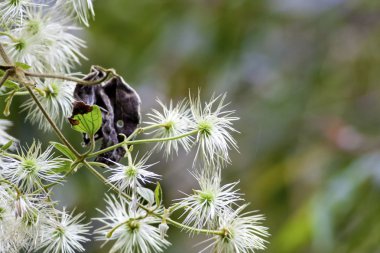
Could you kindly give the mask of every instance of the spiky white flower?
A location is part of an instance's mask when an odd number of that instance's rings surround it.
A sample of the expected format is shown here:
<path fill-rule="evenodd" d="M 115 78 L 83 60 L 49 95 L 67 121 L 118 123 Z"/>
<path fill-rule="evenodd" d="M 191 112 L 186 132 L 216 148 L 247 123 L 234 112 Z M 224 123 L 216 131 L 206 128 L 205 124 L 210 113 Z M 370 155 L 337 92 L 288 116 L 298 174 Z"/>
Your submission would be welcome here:
<path fill-rule="evenodd" d="M 90 18 L 95 16 L 94 10 L 93 7 L 93 1 L 91 0 L 58 0 L 56 4 L 58 9 L 59 8 L 63 7 L 63 8 L 68 10 L 69 13 L 74 15 L 78 17 L 82 22 L 84 25 L 89 26 L 88 22 Z"/>
<path fill-rule="evenodd" d="M 73 66 L 80 63 L 80 58 L 85 58 L 80 52 L 81 48 L 85 47 L 85 42 L 71 33 L 80 29 L 72 25 L 69 17 L 65 16 L 63 12 L 57 9 L 52 8 L 47 10 L 42 8 L 28 8 L 24 22 L 10 31 L 10 35 L 5 42 L 10 56 L 14 61 L 26 63 L 31 66 L 32 70 L 39 72 L 69 73 Z"/>
<path fill-rule="evenodd" d="M 223 231 L 223 235 L 216 235 L 199 244 L 212 242 L 209 245 L 199 252 L 204 252 L 208 250 L 214 253 L 252 253 L 256 250 L 262 250 L 266 248 L 264 243 L 268 242 L 264 238 L 270 235 L 269 234 L 266 227 L 260 225 L 265 218 L 261 215 L 252 215 L 252 212 L 241 214 L 242 210 L 247 206 L 243 205 L 234 212 L 225 211 L 219 218 L 219 223 L 218 230 Z"/>
<path fill-rule="evenodd" d="M 18 253 L 23 249 L 27 248 L 27 244 L 29 243 L 30 239 L 24 225 L 19 221 L 21 220 L 16 218 L 11 210 L 9 206 L 2 205 L 0 208 L 0 253 Z"/>
<path fill-rule="evenodd" d="M 151 183 L 153 179 L 159 179 L 161 176 L 147 169 L 151 167 L 157 163 L 151 164 L 146 164 L 146 163 L 150 156 L 150 153 L 143 155 L 138 161 L 136 156 L 134 160 L 129 160 L 128 165 L 124 165 L 116 163 L 116 167 L 109 167 L 111 174 L 108 179 L 109 182 L 117 185 L 121 191 L 128 189 L 133 190 L 131 191 L 136 191 L 138 187 L 145 185 L 147 183 Z"/>
<path fill-rule="evenodd" d="M 106 195 L 107 208 L 105 212 L 98 210 L 102 213 L 103 217 L 94 219 L 105 225 L 95 232 L 100 235 L 97 239 L 100 240 L 105 240 L 106 242 L 116 240 L 109 253 L 121 252 L 122 253 L 138 252 L 140 253 L 161 252 L 171 244 L 165 239 L 161 238 L 159 229 L 152 224 L 160 224 L 160 220 L 154 217 L 147 215 L 145 211 L 140 209 L 133 211 L 130 209 L 129 204 L 125 199 L 118 199 L 114 196 L 110 197 Z"/>
<path fill-rule="evenodd" d="M 196 141 L 198 143 L 197 156 L 201 155 L 204 162 L 208 165 L 215 165 L 213 164 L 221 165 L 226 162 L 229 162 L 229 151 L 232 147 L 237 150 L 237 145 L 230 132 L 237 132 L 232 126 L 232 122 L 237 120 L 240 118 L 231 116 L 235 112 L 233 111 L 224 110 L 228 104 L 224 104 L 226 94 L 211 98 L 211 101 L 202 106 L 200 98 L 200 94 L 198 94 L 198 98 L 190 99 L 191 110 L 195 123 L 195 128 L 198 129 L 198 133 Z"/>
<path fill-rule="evenodd" d="M 193 175 L 196 179 L 200 187 L 200 190 L 193 190 L 194 193 L 181 199 L 178 206 L 184 208 L 185 212 L 182 214 L 185 215 L 184 224 L 201 228 L 205 227 L 210 228 L 214 228 L 218 217 L 225 212 L 228 211 L 232 212 L 232 207 L 236 205 L 238 201 L 242 200 L 240 195 L 235 187 L 237 182 L 228 184 L 221 186 L 220 168 L 216 172 L 210 172 L 214 170 L 207 169 L 199 173 L 194 173 Z"/>
<path fill-rule="evenodd" d="M 44 248 L 44 253 L 67 253 L 84 252 L 85 250 L 82 244 L 90 240 L 85 236 L 89 235 L 89 230 L 90 226 L 87 224 L 80 224 L 84 219 L 83 214 L 79 214 L 75 216 L 71 213 L 68 213 L 65 209 L 59 213 L 60 217 L 49 221 L 46 225 L 43 230 L 43 234 L 41 237 L 43 241 L 40 248 Z"/>
<path fill-rule="evenodd" d="M 23 20 L 27 11 L 27 7 L 28 8 L 39 5 L 32 0 L 2 0 L 0 3 L 0 25 L 5 25 L 3 26 L 9 27 L 18 23 L 22 23 Z"/>
<path fill-rule="evenodd" d="M 33 194 L 23 194 L 14 191 L 9 186 L 6 191 L 8 196 L 0 201 L 0 252 L 30 252 L 38 247 L 41 228 L 41 222 L 47 217 L 52 216 L 50 205 L 44 200 L 44 196 Z"/>
<path fill-rule="evenodd" d="M 36 92 L 36 96 L 45 110 L 46 110 L 53 121 L 57 123 L 57 125 L 62 126 L 65 118 L 71 114 L 72 107 L 73 97 L 74 84 L 70 82 L 50 79 L 42 83 L 39 83 L 36 88 L 40 90 L 42 94 Z M 51 126 L 42 112 L 36 105 L 34 100 L 30 98 L 21 105 L 22 111 L 26 111 L 27 113 L 26 119 L 30 121 L 33 124 L 37 124 L 39 128 L 45 131 L 51 130 Z"/>
<path fill-rule="evenodd" d="M 14 141 L 18 141 L 17 140 L 6 132 L 10 126 L 11 127 L 13 125 L 12 122 L 4 119 L 0 119 L 0 145 L 4 145 L 10 141 L 10 140 Z"/>
<path fill-rule="evenodd" d="M 29 148 L 21 149 L 19 152 L 18 157 L 3 157 L 2 162 L 0 166 L 1 170 L 1 175 L 21 188 L 29 192 L 37 188 L 40 188 L 43 181 L 51 183 L 57 182 L 63 177 L 53 171 L 61 166 L 61 162 L 58 158 L 53 158 L 51 153 L 53 146 L 49 146 L 46 150 L 42 152 L 41 147 L 41 143 L 33 142 Z"/>
<path fill-rule="evenodd" d="M 153 112 L 147 115 L 151 121 L 146 123 L 150 125 L 160 125 L 162 126 L 152 131 L 152 132 L 156 138 L 167 138 L 179 136 L 183 135 L 194 129 L 191 128 L 193 125 L 190 118 L 190 110 L 188 107 L 188 102 L 185 100 L 180 101 L 176 106 L 173 106 L 173 102 L 171 100 L 168 107 L 159 100 L 156 100 L 162 108 L 162 112 L 153 108 Z M 178 151 L 179 143 L 187 152 L 190 150 L 192 142 L 192 136 L 184 136 L 184 137 L 176 139 L 169 141 L 161 142 L 157 143 L 156 148 L 160 150 L 164 149 L 164 153 L 167 157 L 174 151 L 177 155 Z"/>

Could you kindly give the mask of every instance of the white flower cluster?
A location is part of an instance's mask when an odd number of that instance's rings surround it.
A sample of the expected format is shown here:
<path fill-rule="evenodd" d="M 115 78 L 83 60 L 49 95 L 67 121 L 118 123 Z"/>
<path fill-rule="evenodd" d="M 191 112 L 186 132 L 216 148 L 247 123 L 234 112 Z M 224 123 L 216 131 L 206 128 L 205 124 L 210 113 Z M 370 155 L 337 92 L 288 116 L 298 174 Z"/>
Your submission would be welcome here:
<path fill-rule="evenodd" d="M 206 245 L 201 252 L 207 251 L 221 253 L 228 252 L 253 252 L 258 249 L 265 249 L 265 238 L 269 235 L 266 228 L 260 225 L 264 217 L 250 213 L 242 213 L 243 209 L 247 206 L 237 188 L 237 182 L 221 185 L 221 167 L 230 161 L 228 153 L 231 148 L 237 149 L 237 145 L 231 134 L 236 131 L 232 126 L 233 121 L 239 118 L 232 116 L 233 111 L 225 110 L 225 95 L 214 97 L 202 107 L 199 96 L 194 99 L 182 100 L 175 107 L 171 101 L 168 107 L 158 100 L 161 110 L 155 110 L 147 116 L 151 119 L 143 129 L 148 129 L 154 140 L 163 140 L 155 145 L 155 149 L 163 151 L 166 156 L 177 153 L 180 145 L 185 151 L 196 150 L 196 160 L 200 159 L 202 166 L 191 173 L 199 184 L 199 188 L 177 200 L 169 210 L 162 208 L 160 202 L 156 200 L 152 191 L 143 187 L 148 183 L 160 178 L 156 173 L 149 171 L 153 164 L 145 165 L 150 155 L 145 155 L 142 159 L 136 162 L 130 155 L 126 166 L 118 164 L 109 170 L 108 182 L 118 187 L 119 191 L 132 193 L 130 200 L 123 197 L 106 196 L 107 207 L 106 211 L 100 211 L 103 217 L 94 219 L 105 225 L 96 232 L 101 236 L 97 239 L 115 242 L 110 252 L 140 252 L 145 253 L 160 252 L 168 246 L 165 236 L 169 226 L 167 220 L 172 212 L 182 212 L 182 229 L 191 234 L 196 234 L 203 231 L 212 236 L 205 241 Z M 161 218 L 149 215 L 149 210 L 154 210 L 159 213 Z"/>
<path fill-rule="evenodd" d="M 79 51 L 85 47 L 85 42 L 77 36 L 80 27 L 76 20 L 81 20 L 83 24 L 88 25 L 89 19 L 94 16 L 92 0 L 59 0 L 49 1 L 27 0 L 2 0 L 0 3 L 0 39 L 12 61 L 21 63 L 29 67 L 31 71 L 39 73 L 70 74 L 74 66 L 79 64 L 81 59 L 85 59 L 85 56 Z M 58 125 L 62 123 L 63 119 L 68 116 L 71 111 L 73 85 L 66 81 L 35 78 L 37 85 L 37 90 L 40 89 L 38 97 L 42 104 L 48 111 Z M 31 100 L 27 100 L 22 106 L 28 113 L 27 119 L 33 124 L 37 124 L 43 130 L 49 130 L 50 126 L 39 109 L 35 106 Z"/>
<path fill-rule="evenodd" d="M 78 165 L 84 166 L 95 174 L 106 185 L 118 194 L 105 196 L 106 211 L 99 210 L 101 217 L 94 218 L 95 223 L 102 223 L 101 227 L 95 230 L 98 241 L 113 242 L 110 252 L 141 253 L 162 252 L 170 245 L 166 234 L 170 226 L 176 226 L 192 235 L 202 233 L 210 237 L 201 251 L 221 253 L 246 253 L 265 248 L 265 239 L 268 235 L 267 228 L 260 226 L 264 216 L 242 211 L 247 207 L 235 183 L 222 184 L 221 169 L 230 162 L 229 150 L 237 150 L 237 145 L 233 135 L 236 131 L 232 124 L 238 119 L 231 110 L 227 110 L 226 95 L 213 96 L 209 102 L 202 104 L 199 92 L 197 97 L 191 97 L 176 104 L 170 102 L 168 106 L 158 100 L 161 110 L 154 110 L 148 115 L 149 121 L 120 143 L 95 152 L 95 140 L 87 153 L 79 154 L 53 123 L 53 128 L 65 145 L 54 146 L 70 159 L 53 157 L 51 145 L 44 150 L 41 143 L 35 141 L 28 147 L 20 148 L 14 153 L 9 153 L 8 140 L 14 140 L 6 131 L 10 125 L 10 121 L 0 120 L 0 253 L 35 252 L 73 253 L 86 251 L 83 244 L 89 241 L 90 226 L 84 222 L 83 214 L 75 215 L 63 209 L 58 210 L 50 194 L 53 186 L 62 183 L 70 173 L 75 173 Z M 68 81 L 40 77 L 47 73 L 70 74 L 74 66 L 84 57 L 79 51 L 86 44 L 74 34 L 78 29 L 78 19 L 86 26 L 94 14 L 92 0 L 0 0 L 0 39 L 15 66 L 33 71 L 21 73 L 34 77 L 35 84 L 31 97 L 20 106 L 27 114 L 26 119 L 43 130 L 51 130 L 51 123 L 45 117 L 61 126 L 65 117 L 71 113 L 74 85 Z M 141 143 L 157 143 L 153 150 L 163 151 L 165 158 L 178 153 L 181 146 L 186 152 L 194 151 L 195 155 L 191 173 L 198 183 L 199 188 L 179 199 L 168 208 L 162 204 L 162 189 L 157 181 L 162 177 L 151 170 L 155 164 L 148 164 L 151 152 L 138 159 L 132 157 L 133 146 Z M 98 162 L 90 161 L 89 158 L 108 152 L 113 148 L 126 149 L 127 164 L 115 163 L 109 167 Z M 16 85 L 9 93 L 3 86 L 1 90 L 7 97 L 7 107 L 14 95 L 23 95 L 29 86 Z M 149 139 L 132 139 L 142 132 L 148 133 Z M 181 212 L 179 222 L 170 217 L 174 212 Z M 145 184 L 156 184 L 155 191 L 149 190 Z M 105 167 L 104 172 L 98 172 L 93 166 Z M 0 52 L 3 60 L 7 62 L 4 52 Z"/>
<path fill-rule="evenodd" d="M 173 149 L 177 153 L 179 145 L 188 151 L 196 144 L 196 157 L 194 160 L 194 166 L 199 157 L 207 167 L 223 166 L 230 161 L 228 153 L 230 149 L 237 149 L 237 145 L 230 132 L 238 132 L 232 127 L 233 121 L 240 119 L 231 115 L 235 112 L 224 110 L 227 105 L 225 103 L 226 94 L 215 97 L 213 96 L 210 102 L 206 103 L 202 106 L 199 92 L 198 97 L 189 99 L 190 103 L 186 100 L 181 101 L 175 107 L 171 101 L 168 108 L 160 101 L 158 101 L 161 107 L 163 112 L 155 110 L 149 115 L 150 121 L 145 123 L 149 125 L 158 125 L 163 126 L 152 131 L 156 138 L 167 138 L 172 140 L 156 144 L 156 149 L 161 150 L 163 149 L 166 156 L 170 155 Z M 197 133 L 195 138 L 190 134 Z"/>
<path fill-rule="evenodd" d="M 81 244 L 89 240 L 85 237 L 89 231 L 89 224 L 80 224 L 83 220 L 82 214 L 76 215 L 66 212 L 66 210 L 56 210 L 55 203 L 50 200 L 49 193 L 45 187 L 49 183 L 56 184 L 60 182 L 61 175 L 55 172 L 63 165 L 61 160 L 53 157 L 51 153 L 52 147 L 48 147 L 45 151 L 42 151 L 40 143 L 33 142 L 31 146 L 24 150 L 19 150 L 18 154 L 2 154 L 0 166 L 0 252 L 8 253 L 29 252 L 40 250 L 47 253 L 56 252 L 81 252 L 85 250 Z"/>
<path fill-rule="evenodd" d="M 163 111 L 155 110 L 149 116 L 151 121 L 141 129 L 150 130 L 151 139 L 140 139 L 147 142 L 157 142 L 156 149 L 162 149 L 167 156 L 178 151 L 180 145 L 185 151 L 196 150 L 196 160 L 200 160 L 199 166 L 191 172 L 198 183 L 199 188 L 179 199 L 171 207 L 166 208 L 162 205 L 160 188 L 154 192 L 145 186 L 154 182 L 162 177 L 151 170 L 155 164 L 148 164 L 151 152 L 138 159 L 132 157 L 132 150 L 126 147 L 127 164 L 116 163 L 107 168 L 106 184 L 117 190 L 120 194 L 106 196 L 107 207 L 95 221 L 104 225 L 95 231 L 98 240 L 113 242 L 110 252 L 139 252 L 143 253 L 162 252 L 170 245 L 166 238 L 166 233 L 170 226 L 176 224 L 189 234 L 205 233 L 210 236 L 201 252 L 253 252 L 258 249 L 265 249 L 265 239 L 268 235 L 267 228 L 260 226 L 263 216 L 242 212 L 246 205 L 237 187 L 237 182 L 222 185 L 221 178 L 222 167 L 230 161 L 228 153 L 230 149 L 237 148 L 236 143 L 231 134 L 236 131 L 231 124 L 239 118 L 232 116 L 233 111 L 225 110 L 225 95 L 213 98 L 202 107 L 199 98 L 182 101 L 175 107 L 171 102 L 168 108 L 160 102 Z M 40 143 L 34 142 L 29 148 L 19 150 L 17 154 L 3 154 L 0 166 L 1 183 L 0 194 L 0 221 L 0 242 L 4 252 L 33 251 L 44 248 L 44 252 L 79 252 L 84 251 L 82 244 L 88 240 L 85 236 L 89 233 L 89 225 L 80 223 L 83 219 L 81 215 L 75 216 L 65 211 L 59 211 L 54 207 L 55 203 L 51 201 L 47 186 L 61 183 L 64 176 L 58 172 L 65 160 L 51 156 L 52 146 L 43 151 Z M 182 223 L 171 220 L 170 215 L 174 212 L 180 212 Z M 13 231 L 12 239 L 8 239 L 10 223 Z M 3 136 L 10 138 L 4 131 Z"/>
<path fill-rule="evenodd" d="M 0 2 L 0 16 L 1 38 L 7 49 L 7 51 L 15 62 L 21 62 L 30 65 L 33 70 L 40 72 L 69 73 L 74 64 L 79 64 L 79 59 L 84 57 L 79 50 L 85 46 L 85 42 L 72 33 L 81 29 L 75 25 L 75 20 L 78 16 L 87 26 L 89 17 L 94 15 L 93 8 L 91 0 L 67 0 L 45 1 L 21 0 L 4 0 Z"/>
<path fill-rule="evenodd" d="M 65 118 L 71 114 L 72 110 L 73 97 L 73 93 L 75 85 L 71 82 L 58 80 L 54 79 L 48 79 L 43 82 L 39 82 L 35 88 L 41 92 L 36 94 L 36 95 L 41 104 L 49 114 L 51 118 L 58 126 L 62 126 Z M 25 119 L 28 120 L 33 124 L 37 125 L 41 129 L 45 131 L 51 130 L 51 127 L 45 116 L 37 106 L 32 98 L 28 98 L 21 106 L 23 112 L 24 110 L 27 114 Z"/>

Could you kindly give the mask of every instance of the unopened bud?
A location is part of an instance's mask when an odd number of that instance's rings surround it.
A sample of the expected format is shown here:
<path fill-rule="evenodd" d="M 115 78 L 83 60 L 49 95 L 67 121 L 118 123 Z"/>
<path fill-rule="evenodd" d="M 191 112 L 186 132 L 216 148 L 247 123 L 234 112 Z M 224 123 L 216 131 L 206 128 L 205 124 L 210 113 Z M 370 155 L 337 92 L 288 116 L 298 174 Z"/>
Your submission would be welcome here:
<path fill-rule="evenodd" d="M 164 240 L 167 235 L 167 230 L 168 232 L 169 227 L 166 222 L 164 222 L 159 225 L 159 229 L 160 235 L 162 240 Z"/>

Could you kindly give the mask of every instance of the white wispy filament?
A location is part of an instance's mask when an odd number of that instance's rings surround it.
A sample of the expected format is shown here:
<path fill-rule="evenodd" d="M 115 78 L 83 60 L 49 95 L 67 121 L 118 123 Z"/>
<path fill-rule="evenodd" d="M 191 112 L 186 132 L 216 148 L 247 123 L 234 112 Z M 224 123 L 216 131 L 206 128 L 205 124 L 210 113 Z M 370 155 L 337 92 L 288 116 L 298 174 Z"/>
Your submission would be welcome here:
<path fill-rule="evenodd" d="M 103 217 L 94 219 L 104 224 L 104 225 L 95 232 L 99 235 L 98 240 L 105 240 L 106 242 L 115 241 L 109 253 L 114 253 L 118 252 L 125 253 L 137 252 L 142 253 L 161 252 L 171 244 L 160 236 L 160 231 L 157 226 L 160 222 L 160 220 L 151 216 L 147 216 L 145 211 L 140 209 L 133 211 L 131 210 L 128 202 L 124 199 L 118 199 L 114 196 L 106 196 L 107 207 L 105 212 L 99 210 Z M 112 235 L 109 234 L 112 230 Z"/>
<path fill-rule="evenodd" d="M 213 228 L 216 226 L 217 218 L 226 211 L 232 211 L 233 206 L 236 206 L 241 199 L 241 195 L 235 187 L 237 182 L 228 184 L 221 186 L 220 169 L 216 171 L 205 168 L 202 172 L 195 173 L 193 174 L 199 185 L 200 189 L 193 190 L 194 193 L 183 198 L 178 202 L 180 207 L 184 208 L 185 212 L 182 214 L 185 216 L 184 223 L 185 224 L 199 228 Z"/>
<path fill-rule="evenodd" d="M 73 93 L 75 85 L 70 82 L 51 79 L 44 82 L 39 82 L 36 88 L 40 90 L 42 94 L 36 92 L 36 96 L 41 104 L 48 113 L 53 121 L 59 126 L 62 126 L 65 118 L 71 114 L 73 98 Z M 22 111 L 26 111 L 27 113 L 26 119 L 30 121 L 32 124 L 36 124 L 41 129 L 45 131 L 51 130 L 51 127 L 45 116 L 40 109 L 36 106 L 35 102 L 31 97 L 21 105 Z"/>
<path fill-rule="evenodd" d="M 243 205 L 234 212 L 226 211 L 219 217 L 219 223 L 218 230 L 223 231 L 223 235 L 217 235 L 199 244 L 210 243 L 210 244 L 200 251 L 200 253 L 208 250 L 214 253 L 252 253 L 256 250 L 262 250 L 266 248 L 265 246 L 266 240 L 262 238 L 269 237 L 269 234 L 266 227 L 260 225 L 265 218 L 261 215 L 252 215 L 252 212 L 249 212 L 241 214 L 242 210 L 247 206 Z"/>
<path fill-rule="evenodd" d="M 45 151 L 41 151 L 41 143 L 33 142 L 29 148 L 19 150 L 19 159 L 11 157 L 3 157 L 0 165 L 1 171 L 1 175 L 15 184 L 29 192 L 35 189 L 40 188 L 43 181 L 50 183 L 56 182 L 62 177 L 59 173 L 54 173 L 53 170 L 59 168 L 61 165 L 61 161 L 53 157 L 51 152 L 53 147 L 49 146 Z"/>
<path fill-rule="evenodd" d="M 145 123 L 151 125 L 161 125 L 160 127 L 152 131 L 155 138 L 166 138 L 179 136 L 187 133 L 192 130 L 193 125 L 191 121 L 191 115 L 190 110 L 188 107 L 188 102 L 185 100 L 180 101 L 176 106 L 173 106 L 173 102 L 171 100 L 168 107 L 159 100 L 157 101 L 161 107 L 161 111 L 153 109 L 151 113 L 147 115 L 151 121 Z M 159 150 L 164 150 L 164 153 L 167 157 L 174 151 L 177 155 L 179 146 L 180 144 L 187 152 L 190 150 L 192 142 L 192 136 L 187 136 L 181 138 L 169 141 L 157 143 L 156 148 Z"/>
<path fill-rule="evenodd" d="M 230 162 L 229 155 L 229 151 L 232 147 L 237 150 L 237 145 L 230 132 L 237 132 L 232 126 L 232 122 L 238 120 L 238 117 L 232 117 L 233 111 L 224 110 L 228 104 L 224 104 L 226 94 L 215 97 L 213 96 L 210 102 L 206 103 L 203 107 L 200 99 L 200 95 L 198 93 L 198 97 L 193 99 L 190 98 L 191 111 L 194 119 L 196 129 L 198 129 L 198 133 L 196 141 L 198 143 L 197 156 L 201 156 L 206 165 L 222 165 L 226 162 Z"/>

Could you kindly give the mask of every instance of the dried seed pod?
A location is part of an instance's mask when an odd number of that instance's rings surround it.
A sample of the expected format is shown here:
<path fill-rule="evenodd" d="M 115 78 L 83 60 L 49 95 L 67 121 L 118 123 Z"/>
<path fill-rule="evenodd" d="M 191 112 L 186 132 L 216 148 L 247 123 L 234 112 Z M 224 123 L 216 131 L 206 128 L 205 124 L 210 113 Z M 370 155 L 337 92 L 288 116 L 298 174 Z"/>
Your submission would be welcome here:
<path fill-rule="evenodd" d="M 125 136 L 129 136 L 136 128 L 140 121 L 140 104 L 141 102 L 139 97 L 135 90 L 128 85 L 120 76 L 115 76 L 106 83 L 103 87 L 107 97 L 111 100 L 114 116 L 113 114 L 112 130 L 115 130 L 116 132 L 117 143 L 123 140 L 120 134 L 124 134 Z M 111 157 L 120 160 L 124 155 L 126 151 L 122 148 L 118 148 L 112 152 Z M 103 132 L 103 146 L 107 147 L 104 142 L 109 140 L 107 139 L 113 139 L 113 135 L 105 137 Z M 112 116 L 108 118 L 112 121 Z"/>
<path fill-rule="evenodd" d="M 88 86 L 88 85 L 77 84 L 74 93 L 74 98 L 78 100 L 90 105 L 97 104 L 102 110 L 102 126 L 95 136 L 98 139 L 102 138 L 102 149 L 116 144 L 123 140 L 119 134 L 123 134 L 129 136 L 136 128 L 140 121 L 140 106 L 141 102 L 139 96 L 135 90 L 131 87 L 119 76 L 115 76 L 101 84 Z M 124 156 L 125 152 L 124 148 L 119 148 L 102 154 L 97 157 L 96 160 L 107 164 L 112 164 L 112 162 L 118 162 Z M 83 79 L 89 81 L 94 81 L 99 80 L 107 74 L 93 66 L 90 73 Z M 89 141 L 88 136 L 84 136 L 84 141 L 87 145 Z"/>

